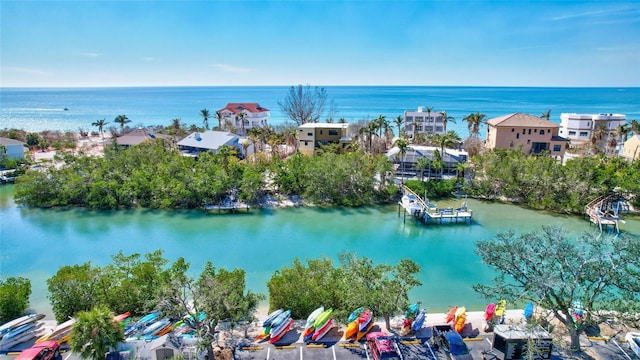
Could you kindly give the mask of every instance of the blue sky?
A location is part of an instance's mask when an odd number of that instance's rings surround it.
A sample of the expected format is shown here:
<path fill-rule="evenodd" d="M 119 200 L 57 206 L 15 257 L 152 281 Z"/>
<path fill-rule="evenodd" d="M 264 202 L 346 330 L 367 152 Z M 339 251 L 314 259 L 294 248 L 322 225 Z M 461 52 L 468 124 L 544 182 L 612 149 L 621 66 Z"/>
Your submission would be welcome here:
<path fill-rule="evenodd" d="M 520 86 L 640 86 L 640 2 L 578 1 L 146 1 L 24 1 L 0 0 L 0 86 L 141 86 L 174 85 L 440 85 Z"/>

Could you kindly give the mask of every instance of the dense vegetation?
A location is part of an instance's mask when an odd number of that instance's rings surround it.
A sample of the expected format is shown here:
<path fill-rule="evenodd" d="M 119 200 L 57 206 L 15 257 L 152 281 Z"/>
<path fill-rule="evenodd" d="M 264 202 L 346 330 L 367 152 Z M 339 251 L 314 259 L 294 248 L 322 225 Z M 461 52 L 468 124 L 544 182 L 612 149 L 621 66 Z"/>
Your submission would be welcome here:
<path fill-rule="evenodd" d="M 334 317 L 344 322 L 352 310 L 362 306 L 372 310 L 378 316 L 385 316 L 388 328 L 390 316 L 401 313 L 409 306 L 408 292 L 413 288 L 422 284 L 414 277 L 420 270 L 420 266 L 410 259 L 403 259 L 396 265 L 381 264 L 375 265 L 370 259 L 358 257 L 351 253 L 342 253 L 340 257 L 340 267 L 335 267 L 332 260 L 327 258 L 308 259 L 306 266 L 297 258 L 290 267 L 285 266 L 275 272 L 267 284 L 270 308 L 290 308 L 293 318 L 304 318 L 320 305 L 334 310 Z"/>
<path fill-rule="evenodd" d="M 9 277 L 5 279 L 0 278 L 0 325 L 23 314 L 27 309 L 29 302 L 29 297 L 31 293 L 31 284 L 30 280 L 22 277 Z"/>
<path fill-rule="evenodd" d="M 75 206 L 102 209 L 141 207 L 170 209 L 179 208 L 196 208 L 208 204 L 218 203 L 233 191 L 244 201 L 255 204 L 267 193 L 291 194 L 303 195 L 307 201 L 319 205 L 332 205 L 353 206 L 370 205 L 389 197 L 389 185 L 385 177 L 376 187 L 376 174 L 385 174 L 392 166 L 382 155 L 374 156 L 361 151 L 338 154 L 330 152 L 310 158 L 297 154 L 286 160 L 282 160 L 277 157 L 252 161 L 240 161 L 231 148 L 224 148 L 217 154 L 201 153 L 197 159 L 183 156 L 169 143 L 159 140 L 124 149 L 109 145 L 105 150 L 104 157 L 98 157 L 63 153 L 61 167 L 50 167 L 42 171 L 30 171 L 18 180 L 15 199 L 18 203 L 34 206 Z"/>
<path fill-rule="evenodd" d="M 548 156 L 526 156 L 523 152 L 516 150 L 495 150 L 486 152 L 473 158 L 471 170 L 473 175 L 465 188 L 472 197 L 515 202 L 532 208 L 571 213 L 582 213 L 587 203 L 600 195 L 604 195 L 616 191 L 631 201 L 636 207 L 640 207 L 640 162 L 629 163 L 620 157 L 590 156 L 568 160 L 565 165 Z"/>

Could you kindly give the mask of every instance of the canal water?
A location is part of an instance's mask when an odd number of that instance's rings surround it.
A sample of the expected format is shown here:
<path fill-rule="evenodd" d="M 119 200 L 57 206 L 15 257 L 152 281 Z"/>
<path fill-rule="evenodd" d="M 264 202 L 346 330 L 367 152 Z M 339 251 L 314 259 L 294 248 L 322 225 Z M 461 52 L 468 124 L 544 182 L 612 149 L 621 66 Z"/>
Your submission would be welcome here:
<path fill-rule="evenodd" d="M 193 275 L 199 274 L 205 262 L 210 259 L 217 268 L 243 268 L 247 274 L 247 285 L 254 291 L 266 293 L 266 283 L 274 272 L 297 258 L 302 260 L 328 256 L 337 263 L 340 252 L 354 252 L 380 263 L 396 264 L 400 259 L 411 258 L 421 266 L 419 278 L 423 285 L 411 291 L 411 301 L 421 301 L 430 312 L 445 311 L 451 305 L 463 305 L 472 310 L 483 310 L 487 302 L 472 290 L 472 284 L 491 282 L 493 272 L 482 263 L 474 251 L 474 242 L 491 238 L 498 232 L 513 228 L 518 233 L 540 229 L 542 225 L 561 224 L 572 234 L 595 230 L 585 218 L 546 213 L 510 205 L 469 200 L 468 205 L 473 211 L 473 223 L 425 225 L 399 215 L 397 205 L 351 209 L 285 208 L 260 210 L 256 208 L 247 214 L 209 215 L 199 211 L 165 211 L 145 210 L 93 211 L 81 209 L 35 209 L 19 207 L 13 201 L 14 185 L 0 186 L 0 276 L 24 276 L 32 281 L 31 307 L 36 311 L 50 313 L 50 307 L 47 299 L 46 282 L 61 266 L 80 264 L 88 261 L 101 266 L 111 263 L 111 256 L 121 250 L 126 254 L 150 252 L 160 248 L 171 262 L 181 256 L 190 262 Z M 640 220 L 630 220 L 621 226 L 624 231 L 640 235 Z M 438 201 L 439 206 L 460 206 L 461 200 Z"/>

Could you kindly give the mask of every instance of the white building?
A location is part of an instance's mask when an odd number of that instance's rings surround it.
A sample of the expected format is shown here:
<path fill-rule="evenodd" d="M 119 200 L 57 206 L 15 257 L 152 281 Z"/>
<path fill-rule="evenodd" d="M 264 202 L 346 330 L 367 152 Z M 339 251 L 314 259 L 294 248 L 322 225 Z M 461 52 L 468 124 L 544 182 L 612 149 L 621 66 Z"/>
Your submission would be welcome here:
<path fill-rule="evenodd" d="M 570 140 L 572 145 L 579 145 L 591 141 L 592 133 L 601 126 L 608 132 L 603 136 L 603 140 L 607 140 L 609 136 L 613 136 L 618 126 L 624 124 L 627 116 L 619 114 L 588 114 L 566 113 L 562 113 L 559 135 Z"/>
<path fill-rule="evenodd" d="M 404 110 L 404 130 L 411 138 L 414 134 L 425 133 L 446 134 L 446 124 L 444 124 L 443 117 L 439 111 L 434 111 L 428 112 L 420 105 L 416 111 Z"/>
<path fill-rule="evenodd" d="M 24 159 L 24 153 L 28 151 L 28 148 L 26 147 L 26 143 L 13 139 L 0 137 L 0 155 L 4 154 L 11 159 Z"/>
<path fill-rule="evenodd" d="M 270 117 L 269 110 L 260 106 L 258 103 L 228 103 L 226 107 L 218 110 L 221 116 L 221 124 L 222 128 L 235 132 L 240 135 L 246 135 L 249 128 L 266 126 Z M 243 125 L 239 115 L 241 113 L 245 114 L 244 124 Z"/>
<path fill-rule="evenodd" d="M 201 152 L 208 151 L 213 153 L 217 153 L 221 146 L 229 146 L 235 148 L 239 154 L 247 155 L 243 153 L 243 149 L 238 136 L 232 133 L 228 132 L 208 130 L 204 132 L 194 132 L 178 142 L 177 145 L 181 153 L 186 156 L 196 156 Z"/>

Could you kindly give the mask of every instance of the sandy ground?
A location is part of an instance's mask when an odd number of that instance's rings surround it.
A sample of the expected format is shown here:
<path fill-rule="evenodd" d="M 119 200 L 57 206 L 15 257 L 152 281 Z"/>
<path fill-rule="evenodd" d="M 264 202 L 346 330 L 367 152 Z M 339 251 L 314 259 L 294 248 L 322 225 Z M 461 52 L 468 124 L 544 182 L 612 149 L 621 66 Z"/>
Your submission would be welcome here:
<path fill-rule="evenodd" d="M 102 156 L 104 147 L 103 146 L 104 143 L 109 141 L 111 135 L 104 133 L 104 139 L 99 135 L 79 138 L 77 144 L 76 151 L 82 151 L 90 155 L 97 156 Z M 35 161 L 40 163 L 53 162 L 55 156 L 57 152 L 56 150 L 51 150 L 47 151 L 37 151 L 33 153 L 34 159 Z"/>

